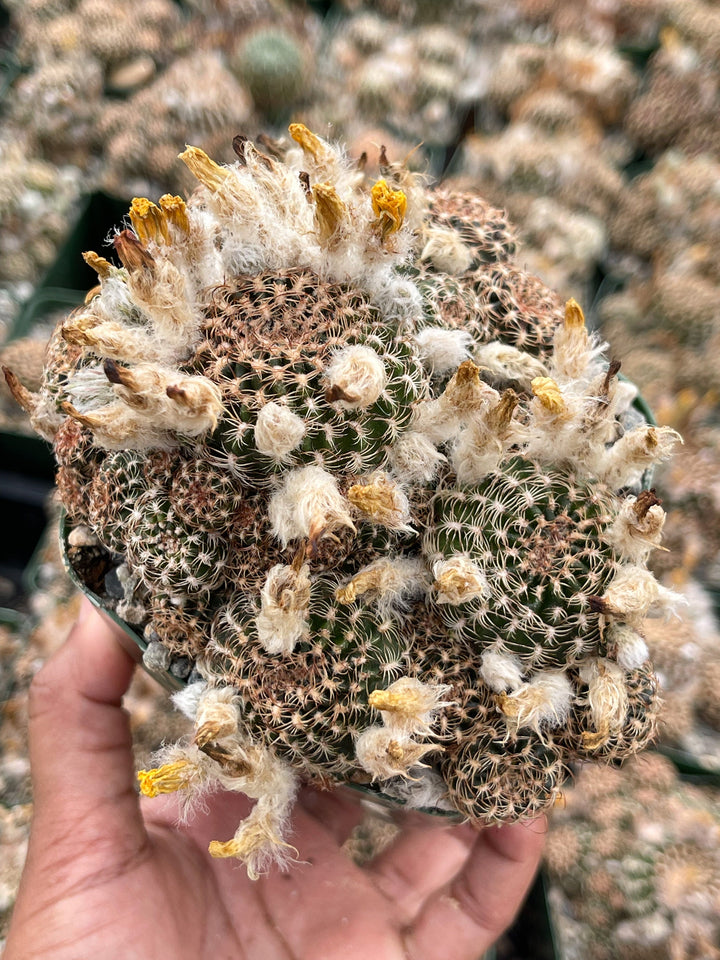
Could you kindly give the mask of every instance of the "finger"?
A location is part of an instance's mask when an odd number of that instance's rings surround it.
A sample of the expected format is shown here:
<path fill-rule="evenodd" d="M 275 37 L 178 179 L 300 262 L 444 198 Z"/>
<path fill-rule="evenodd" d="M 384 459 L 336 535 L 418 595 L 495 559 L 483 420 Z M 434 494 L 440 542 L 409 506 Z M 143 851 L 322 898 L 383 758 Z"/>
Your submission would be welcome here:
<path fill-rule="evenodd" d="M 445 960 L 449 954 L 458 960 L 473 960 L 489 947 L 511 923 L 528 890 L 538 867 L 546 830 L 546 821 L 542 819 L 526 824 L 513 824 L 486 828 L 478 836 L 465 866 L 445 891 L 429 900 L 417 919 L 406 933 L 406 947 L 409 960 Z"/>
<path fill-rule="evenodd" d="M 297 862 L 286 872 L 274 871 L 257 882 L 260 895 L 273 922 L 284 938 L 291 956 L 335 958 L 358 960 L 376 956 L 388 960 L 405 960 L 388 905 L 385 900 L 368 882 L 365 876 L 338 847 L 335 837 L 300 806 L 294 812 L 294 833 L 289 839 L 298 851 Z"/>
<path fill-rule="evenodd" d="M 300 792 L 299 802 L 305 810 L 321 824 L 334 838 L 338 846 L 342 846 L 350 836 L 352 832 L 365 818 L 365 811 L 357 799 L 345 795 L 338 790 L 317 790 L 311 787 L 306 787 Z"/>
<path fill-rule="evenodd" d="M 367 869 L 370 876 L 378 888 L 393 901 L 399 922 L 404 925 L 408 924 L 414 919 L 429 896 L 450 882 L 464 865 L 477 838 L 477 833 L 471 826 L 449 827 L 441 821 L 437 824 L 425 824 L 405 830 L 391 847 L 374 860 Z"/>
<path fill-rule="evenodd" d="M 104 844 L 115 839 L 134 845 L 145 841 L 135 787 L 129 723 L 120 703 L 132 677 L 134 661 L 118 642 L 116 629 L 84 599 L 80 618 L 63 646 L 41 669 L 31 684 L 29 703 L 29 739 L 35 803 L 35 832 L 42 830 L 46 843 L 61 842 L 67 835 L 87 849 L 100 840 Z"/>

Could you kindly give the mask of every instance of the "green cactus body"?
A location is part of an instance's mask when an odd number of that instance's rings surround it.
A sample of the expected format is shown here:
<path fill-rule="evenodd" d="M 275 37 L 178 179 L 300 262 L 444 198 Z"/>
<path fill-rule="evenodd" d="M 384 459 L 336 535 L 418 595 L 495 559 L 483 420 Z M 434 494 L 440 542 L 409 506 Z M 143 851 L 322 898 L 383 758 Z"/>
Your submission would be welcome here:
<path fill-rule="evenodd" d="M 167 498 L 154 489 L 149 489 L 142 494 L 134 504 L 127 521 L 125 545 L 130 566 L 146 583 L 160 590 L 191 594 L 210 591 L 222 584 L 227 558 L 227 543 L 214 533 L 205 533 L 184 523 Z"/>
<path fill-rule="evenodd" d="M 306 58 L 296 39 L 280 28 L 267 28 L 255 33 L 242 43 L 235 53 L 235 70 L 247 86 L 257 108 L 271 116 L 276 116 L 285 112 L 288 106 L 302 96 L 307 84 L 307 67 Z"/>
<path fill-rule="evenodd" d="M 530 667 L 563 666 L 598 652 L 601 636 L 598 614 L 591 610 L 591 597 L 602 596 L 618 565 L 612 550 L 602 539 L 611 507 L 611 496 L 601 486 L 588 484 L 570 474 L 550 471 L 535 463 L 516 459 L 504 464 L 502 470 L 490 475 L 479 488 L 451 488 L 440 491 L 433 500 L 432 520 L 425 537 L 424 552 L 430 564 L 459 555 L 478 561 L 484 572 L 488 586 L 485 595 L 465 603 L 440 603 L 437 607 L 446 622 L 479 650 L 492 646 L 517 656 Z"/>
<path fill-rule="evenodd" d="M 388 327 L 368 301 L 356 292 L 335 284 L 327 285 L 311 274 L 302 273 L 244 279 L 215 291 L 202 342 L 190 367 L 221 384 L 227 399 L 226 409 L 211 444 L 231 456 L 235 473 L 245 484 L 262 485 L 294 465 L 316 463 L 333 472 L 362 474 L 385 463 L 388 446 L 409 426 L 413 404 L 427 395 L 428 377 L 409 343 Z M 383 382 L 375 400 L 361 406 L 327 380 L 323 372 L 341 350 L 360 345 L 383 366 Z M 293 450 L 260 450 L 254 426 L 260 412 L 267 403 L 279 404 L 306 427 Z"/>
<path fill-rule="evenodd" d="M 232 682 L 242 700 L 242 720 L 249 732 L 318 777 L 347 776 L 354 768 L 354 737 L 372 721 L 367 697 L 375 688 L 384 688 L 405 671 L 409 649 L 394 623 L 379 618 L 365 605 L 338 606 L 333 595 L 333 584 L 327 580 L 315 583 L 306 637 L 296 645 L 291 655 L 279 665 L 275 656 L 267 653 L 258 637 L 252 610 L 242 603 L 222 609 L 213 622 L 211 643 L 205 652 L 209 672 L 222 683 Z"/>
<path fill-rule="evenodd" d="M 560 748 L 549 737 L 541 738 L 535 735 L 521 736 L 509 742 L 491 732 L 463 745 L 448 763 L 450 788 L 449 795 L 453 806 L 468 816 L 477 816 L 478 810 L 486 822 L 495 823 L 538 815 L 556 795 L 567 774 Z"/>

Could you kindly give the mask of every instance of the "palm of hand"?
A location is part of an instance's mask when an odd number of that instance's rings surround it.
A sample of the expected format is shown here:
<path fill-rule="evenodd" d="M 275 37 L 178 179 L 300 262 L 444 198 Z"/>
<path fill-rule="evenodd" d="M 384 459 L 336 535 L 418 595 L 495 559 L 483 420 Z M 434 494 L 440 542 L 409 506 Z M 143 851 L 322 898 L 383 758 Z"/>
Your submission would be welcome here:
<path fill-rule="evenodd" d="M 197 817 L 189 827 L 175 827 L 175 801 L 167 797 L 140 803 L 134 790 L 128 722 L 119 704 L 133 666 L 102 619 L 91 614 L 77 627 L 64 648 L 44 668 L 37 687 L 30 731 L 36 809 L 28 860 L 7 945 L 6 960 L 51 957 L 55 960 L 132 960 L 136 958 L 278 960 L 475 960 L 510 922 L 535 872 L 544 833 L 539 823 L 474 831 L 469 825 L 450 828 L 410 815 L 398 840 L 366 868 L 356 867 L 341 847 L 364 813 L 358 803 L 340 794 L 302 790 L 292 817 L 297 860 L 287 872 L 276 870 L 254 882 L 235 861 L 213 860 L 207 853 L 208 841 L 231 835 L 250 802 L 231 793 L 214 798 L 207 815 Z M 49 740 L 56 744 L 60 732 L 65 750 L 48 749 Z"/>

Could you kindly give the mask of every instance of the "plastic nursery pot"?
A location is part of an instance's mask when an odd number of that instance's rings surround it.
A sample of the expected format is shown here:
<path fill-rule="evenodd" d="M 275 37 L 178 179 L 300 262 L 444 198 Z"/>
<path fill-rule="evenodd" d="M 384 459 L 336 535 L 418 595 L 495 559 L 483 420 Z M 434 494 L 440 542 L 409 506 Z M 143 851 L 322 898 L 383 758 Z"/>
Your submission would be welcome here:
<path fill-rule="evenodd" d="M 2 450 L 8 439 L 8 435 L 0 435 L 0 462 L 4 465 L 0 470 L 0 521 L 3 531 L 3 547 L 0 559 L 0 577 L 7 584 L 8 592 L 0 602 L 9 608 L 22 610 L 25 606 L 26 591 L 23 582 L 24 573 L 42 536 L 46 524 L 45 501 L 52 487 L 52 472 L 47 477 L 37 477 L 12 469 L 16 463 L 3 456 Z M 19 436 L 17 440 L 31 440 Z"/>

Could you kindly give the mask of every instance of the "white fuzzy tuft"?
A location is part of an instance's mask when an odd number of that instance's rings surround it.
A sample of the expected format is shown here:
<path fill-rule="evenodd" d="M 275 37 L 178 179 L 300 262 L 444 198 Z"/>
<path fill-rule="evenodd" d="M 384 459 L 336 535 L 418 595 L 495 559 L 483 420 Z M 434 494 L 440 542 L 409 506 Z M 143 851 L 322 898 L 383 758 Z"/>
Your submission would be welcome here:
<path fill-rule="evenodd" d="M 623 670 L 630 671 L 636 670 L 649 659 L 649 651 L 644 639 L 636 630 L 624 623 L 610 623 L 605 634 L 605 639 L 609 650 L 614 650 L 617 663 Z"/>
<path fill-rule="evenodd" d="M 615 489 L 628 485 L 638 480 L 644 470 L 670 457 L 676 444 L 683 441 L 678 432 L 669 427 L 640 426 L 625 434 L 609 450 L 599 452 L 595 471 L 599 478 Z"/>
<path fill-rule="evenodd" d="M 308 621 L 311 589 L 310 568 L 306 563 L 298 570 L 292 565 L 277 564 L 270 569 L 261 592 L 261 610 L 256 620 L 258 639 L 269 654 L 290 654 L 297 642 L 305 636 L 309 629 Z"/>
<path fill-rule="evenodd" d="M 79 371 L 68 383 L 67 392 L 72 402 L 67 412 L 75 419 L 92 430 L 98 444 L 109 449 L 125 449 L 144 450 L 153 447 L 167 447 L 176 444 L 171 435 L 199 436 L 214 429 L 223 409 L 222 395 L 219 387 L 206 377 L 184 375 L 172 369 L 145 362 L 132 368 L 113 366 L 104 370 L 94 367 Z M 107 387 L 102 386 L 101 377 L 105 378 Z"/>
<path fill-rule="evenodd" d="M 257 798 L 257 802 L 248 816 L 241 822 L 232 839 L 224 842 L 212 841 L 209 847 L 210 855 L 217 858 L 233 857 L 245 863 L 250 879 L 255 879 L 275 864 L 284 867 L 292 857 L 294 850 L 285 840 L 290 813 L 298 787 L 297 779 L 288 764 L 278 758 L 269 750 L 255 743 L 238 733 L 237 737 L 223 741 L 224 755 L 222 763 L 218 763 L 217 780 L 226 789 L 242 793 L 251 798 Z"/>
<path fill-rule="evenodd" d="M 622 729 L 627 714 L 628 704 L 628 696 L 625 674 L 621 666 L 603 658 L 594 658 L 582 664 L 579 671 L 581 680 L 588 686 L 586 700 L 596 732 L 588 734 L 583 738 L 588 749 L 598 749 L 611 737 Z"/>
<path fill-rule="evenodd" d="M 342 409 L 352 410 L 365 408 L 376 402 L 386 387 L 387 377 L 384 364 L 380 356 L 370 346 L 354 345 L 338 351 L 325 372 L 325 377 L 328 383 L 327 397 Z"/>
<path fill-rule="evenodd" d="M 566 303 L 565 322 L 556 329 L 554 337 L 554 347 L 552 361 L 553 374 L 561 379 L 574 380 L 584 376 L 596 351 L 595 344 L 586 327 L 582 310 L 575 300 L 571 300 Z"/>
<path fill-rule="evenodd" d="M 342 603 L 353 603 L 358 596 L 368 596 L 374 599 L 382 615 L 389 615 L 405 608 L 410 600 L 420 596 L 429 589 L 429 580 L 427 570 L 420 558 L 399 557 L 394 559 L 380 558 L 358 571 L 347 584 L 336 591 L 336 599 Z"/>
<path fill-rule="evenodd" d="M 518 657 L 492 650 L 488 650 L 482 655 L 480 673 L 483 680 L 492 690 L 499 693 L 518 688 L 523 683 L 523 668 Z"/>
<path fill-rule="evenodd" d="M 417 405 L 414 412 L 413 431 L 419 433 L 435 445 L 440 445 L 455 436 L 461 428 L 464 421 L 461 410 L 444 402 L 442 396 L 436 399 L 424 401 Z"/>
<path fill-rule="evenodd" d="M 460 485 L 475 485 L 480 483 L 487 475 L 498 467 L 508 444 L 491 429 L 485 421 L 477 420 L 459 433 L 451 454 L 451 462 Z"/>
<path fill-rule="evenodd" d="M 552 670 L 538 672 L 529 682 L 522 684 L 510 694 L 500 694 L 498 698 L 499 707 L 506 719 L 509 732 L 514 735 L 520 728 L 529 727 L 539 734 L 542 727 L 554 728 L 562 725 L 567 720 L 573 700 L 573 687 L 564 671 Z"/>
<path fill-rule="evenodd" d="M 512 381 L 521 384 L 526 390 L 530 389 L 531 381 L 537 377 L 547 376 L 548 370 L 541 361 L 526 352 L 498 341 L 494 341 L 480 347 L 475 351 L 474 358 L 481 368 L 489 372 L 492 378 L 503 381 Z"/>
<path fill-rule="evenodd" d="M 281 542 L 284 548 L 291 540 L 308 538 L 313 542 L 343 526 L 355 531 L 349 509 L 350 505 L 339 492 L 337 481 L 333 476 L 318 466 L 308 466 L 291 471 L 286 477 L 284 484 L 273 496 L 269 505 L 269 516 L 272 532 Z"/>
<path fill-rule="evenodd" d="M 230 737 L 237 733 L 240 716 L 236 690 L 232 687 L 212 687 L 206 687 L 199 700 L 195 720 L 195 742 L 200 746 Z"/>
<path fill-rule="evenodd" d="M 438 451 L 436 447 L 425 434 L 413 430 L 401 436 L 393 445 L 390 450 L 390 460 L 393 471 L 400 480 L 411 482 L 416 481 L 430 482 L 434 479 L 441 464 L 446 462 L 446 457 Z"/>
<path fill-rule="evenodd" d="M 437 748 L 431 745 L 417 743 L 409 737 L 400 734 L 385 726 L 375 725 L 366 729 L 358 738 L 355 745 L 356 758 L 360 766 L 372 775 L 373 780 L 385 780 L 396 776 L 409 777 L 411 769 L 419 763 L 425 754 Z"/>
<path fill-rule="evenodd" d="M 279 461 L 286 460 L 291 452 L 299 446 L 306 434 L 306 424 L 304 420 L 285 406 L 276 402 L 270 402 L 261 409 L 258 414 L 254 432 L 255 444 L 260 453 L 267 455 Z"/>
<path fill-rule="evenodd" d="M 639 566 L 629 565 L 620 568 L 608 587 L 602 598 L 602 613 L 618 620 L 625 621 L 633 625 L 638 623 L 647 616 L 662 616 L 674 612 L 676 607 L 687 602 L 683 596 L 668 589 L 658 583 L 651 572 Z"/>
<path fill-rule="evenodd" d="M 415 678 L 404 676 L 395 681 L 386 689 L 372 691 L 369 697 L 369 705 L 382 713 L 383 721 L 386 728 L 400 735 L 414 736 L 427 735 L 431 732 L 431 727 L 437 713 L 452 702 L 442 699 L 451 689 L 448 685 L 429 683 L 424 683 Z"/>
<path fill-rule="evenodd" d="M 391 529 L 410 533 L 413 529 L 409 523 L 410 509 L 408 498 L 399 485 L 390 480 L 382 471 L 377 471 L 361 483 L 352 485 L 347 492 L 347 498 L 361 514 L 363 518 Z"/>
<path fill-rule="evenodd" d="M 447 796 L 447 787 L 439 773 L 425 766 L 420 766 L 410 769 L 408 778 L 400 778 L 383 783 L 383 793 L 402 802 L 403 806 L 409 809 L 439 809 L 449 811 L 455 810 Z"/>
<path fill-rule="evenodd" d="M 174 705 L 183 715 L 192 721 L 196 720 L 195 719 L 200 702 L 208 686 L 205 681 L 198 681 L 187 685 L 187 686 L 173 694 L 171 698 Z"/>
<path fill-rule="evenodd" d="M 425 245 L 420 256 L 421 261 L 430 261 L 439 270 L 454 275 L 462 274 L 469 268 L 472 262 L 472 252 L 463 241 L 458 232 L 452 229 L 439 227 L 429 227 L 424 230 Z"/>
<path fill-rule="evenodd" d="M 469 602 L 487 595 L 488 591 L 487 579 L 481 567 L 474 561 L 467 557 L 459 555 L 449 559 L 435 562 L 433 569 L 436 594 L 435 598 L 438 603 L 455 605 Z"/>
<path fill-rule="evenodd" d="M 645 562 L 650 552 L 659 546 L 666 515 L 661 506 L 656 503 L 645 510 L 641 509 L 642 501 L 630 495 L 623 503 L 615 521 L 608 531 L 605 538 L 622 557 L 636 564 Z"/>
<path fill-rule="evenodd" d="M 427 327 L 419 332 L 415 338 L 421 357 L 433 374 L 443 374 L 455 369 L 470 356 L 470 348 L 473 342 L 471 335 L 463 330 L 449 330 L 437 327 Z"/>

